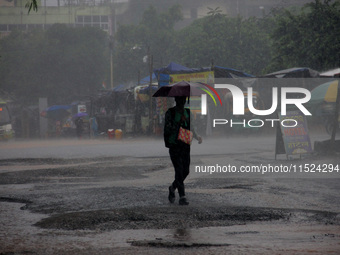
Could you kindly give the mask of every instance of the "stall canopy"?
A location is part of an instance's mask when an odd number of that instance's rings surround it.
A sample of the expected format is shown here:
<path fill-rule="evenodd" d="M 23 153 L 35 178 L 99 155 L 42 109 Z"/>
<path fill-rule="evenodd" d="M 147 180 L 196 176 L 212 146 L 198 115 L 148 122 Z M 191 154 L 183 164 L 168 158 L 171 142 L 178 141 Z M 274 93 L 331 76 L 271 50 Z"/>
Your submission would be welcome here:
<path fill-rule="evenodd" d="M 119 92 L 125 90 L 125 85 L 121 84 L 117 86 L 112 89 L 113 92 Z"/>
<path fill-rule="evenodd" d="M 309 68 L 303 67 L 297 67 L 293 68 L 282 70 L 268 74 L 262 77 L 269 78 L 314 78 L 319 77 L 319 72 Z"/>
<path fill-rule="evenodd" d="M 181 73 L 192 72 L 193 69 L 189 68 L 173 62 L 172 62 L 167 66 L 159 69 L 155 69 L 154 71 L 156 74 L 156 75 L 160 73 L 165 74 L 172 74 Z"/>
<path fill-rule="evenodd" d="M 321 77 L 340 77 L 340 68 L 336 68 L 336 69 L 329 70 L 321 73 L 320 74 Z"/>
<path fill-rule="evenodd" d="M 214 69 L 214 74 L 215 78 L 254 78 L 255 76 L 246 73 L 235 69 L 218 66 L 214 66 L 213 71 Z"/>
<path fill-rule="evenodd" d="M 159 69 L 155 69 L 154 72 L 156 76 L 158 79 L 159 85 L 162 86 L 166 85 L 170 83 L 170 75 L 179 74 L 198 73 L 203 72 L 214 71 L 214 78 L 255 78 L 255 76 L 236 69 L 219 66 L 215 66 L 212 68 L 208 67 L 194 68 L 189 68 L 173 62 L 172 62 L 167 66 Z"/>
<path fill-rule="evenodd" d="M 193 73 L 209 71 L 211 70 L 210 67 L 196 68 L 189 68 L 173 62 L 172 62 L 167 66 L 159 69 L 155 69 L 154 72 L 158 80 L 159 85 L 160 87 L 166 85 L 170 84 L 170 75 L 173 74 L 178 74 Z"/>
<path fill-rule="evenodd" d="M 150 76 L 147 76 L 145 77 L 140 80 L 138 85 L 145 85 L 150 83 Z M 156 82 L 157 80 L 157 78 L 154 72 L 152 75 L 152 83 Z"/>

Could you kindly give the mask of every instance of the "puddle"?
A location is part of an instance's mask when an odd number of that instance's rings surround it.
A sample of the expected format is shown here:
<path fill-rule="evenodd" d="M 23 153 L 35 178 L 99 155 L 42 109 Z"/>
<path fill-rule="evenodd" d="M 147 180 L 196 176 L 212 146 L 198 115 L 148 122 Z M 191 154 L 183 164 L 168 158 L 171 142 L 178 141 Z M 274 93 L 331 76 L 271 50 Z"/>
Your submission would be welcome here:
<path fill-rule="evenodd" d="M 59 214 L 43 219 L 34 225 L 46 229 L 77 230 L 92 230 L 99 229 L 103 231 L 125 229 L 165 229 L 169 228 L 180 229 L 198 228 L 212 226 L 226 226 L 238 224 L 243 224 L 256 221 L 269 221 L 286 220 L 289 216 L 289 212 L 280 209 L 264 208 L 231 207 L 225 206 L 213 207 L 213 206 L 205 208 L 192 206 L 186 207 L 175 206 L 153 207 L 140 207 L 116 209 L 105 210 L 85 211 Z"/>
<path fill-rule="evenodd" d="M 126 230 L 112 231 L 97 236 L 101 241 L 101 245 L 108 247 L 109 243 L 113 242 L 115 247 L 128 247 L 129 244 L 139 247 L 166 248 L 186 248 L 209 247 L 233 250 L 244 249 L 244 251 L 256 249 L 259 253 L 267 254 L 271 251 L 288 251 L 292 254 L 300 252 L 313 252 L 316 254 L 339 254 L 340 250 L 340 230 L 338 226 L 310 225 L 301 225 L 263 223 L 259 224 L 252 224 L 223 227 L 213 227 L 193 229 L 177 229 L 171 230 L 167 229 L 161 230 Z"/>
<path fill-rule="evenodd" d="M 340 229 L 338 225 L 330 225 L 307 222 L 298 224 L 284 221 L 256 222 L 239 225 L 216 227 L 161 229 L 136 229 L 103 231 L 99 229 L 87 230 L 74 230 L 42 229 L 34 226 L 35 223 L 44 219 L 46 215 L 31 213 L 27 210 L 19 209 L 25 204 L 1 201 L 0 206 L 0 253 L 51 254 L 82 254 L 88 250 L 94 253 L 104 251 L 108 254 L 120 253 L 123 249 L 123 254 L 170 254 L 174 251 L 179 254 L 201 254 L 212 253 L 225 254 L 225 252 L 235 253 L 268 254 L 278 253 L 287 254 L 305 253 L 322 254 L 340 254 Z"/>

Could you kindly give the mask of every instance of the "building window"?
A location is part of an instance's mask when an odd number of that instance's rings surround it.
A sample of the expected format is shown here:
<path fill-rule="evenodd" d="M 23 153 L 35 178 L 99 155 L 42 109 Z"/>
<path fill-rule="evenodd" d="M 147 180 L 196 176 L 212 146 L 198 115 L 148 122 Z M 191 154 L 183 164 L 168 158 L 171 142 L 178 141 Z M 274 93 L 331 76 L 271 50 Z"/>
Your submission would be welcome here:
<path fill-rule="evenodd" d="M 91 23 L 91 16 L 84 16 L 84 23 Z"/>
<path fill-rule="evenodd" d="M 9 32 L 10 31 L 14 31 L 19 29 L 18 26 L 19 25 L 13 24 L 9 24 L 8 27 Z"/>
<path fill-rule="evenodd" d="M 5 32 L 9 31 L 8 30 L 7 24 L 1 24 L 0 27 L 0 31 Z"/>
<path fill-rule="evenodd" d="M 77 27 L 81 27 L 88 26 L 102 28 L 100 29 L 107 30 L 108 28 L 108 16 L 104 16 L 96 15 L 91 16 L 87 15 L 88 16 L 80 15 L 78 16 L 76 16 L 76 20 L 75 25 Z"/>
<path fill-rule="evenodd" d="M 83 16 L 77 16 L 76 23 L 83 23 Z"/>
<path fill-rule="evenodd" d="M 108 23 L 108 16 L 100 16 L 101 22 L 104 23 Z"/>
<path fill-rule="evenodd" d="M 96 15 L 98 16 L 92 16 L 92 21 L 95 23 L 100 23 L 100 16 Z"/>

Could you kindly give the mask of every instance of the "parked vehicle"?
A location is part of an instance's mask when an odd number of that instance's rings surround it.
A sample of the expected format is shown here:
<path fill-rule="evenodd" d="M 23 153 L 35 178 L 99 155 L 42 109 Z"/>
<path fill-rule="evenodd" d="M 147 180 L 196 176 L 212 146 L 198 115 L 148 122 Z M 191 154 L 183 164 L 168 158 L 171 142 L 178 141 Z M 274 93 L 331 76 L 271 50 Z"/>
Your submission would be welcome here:
<path fill-rule="evenodd" d="M 7 104 L 7 102 L 0 99 L 0 141 L 7 140 L 8 140 L 14 137 L 14 131 L 12 126 L 10 113 Z"/>

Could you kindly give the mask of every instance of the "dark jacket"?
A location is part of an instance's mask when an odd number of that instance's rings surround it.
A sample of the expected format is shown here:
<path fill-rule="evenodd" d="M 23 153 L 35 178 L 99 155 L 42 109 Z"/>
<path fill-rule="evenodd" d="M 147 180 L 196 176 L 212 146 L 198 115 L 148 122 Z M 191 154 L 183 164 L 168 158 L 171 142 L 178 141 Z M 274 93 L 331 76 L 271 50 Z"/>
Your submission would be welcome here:
<path fill-rule="evenodd" d="M 179 132 L 179 128 L 182 127 L 189 130 L 191 128 L 195 138 L 197 137 L 197 135 L 194 128 L 190 126 L 190 119 L 192 119 L 190 109 L 185 108 L 186 115 L 188 116 L 185 121 L 185 122 L 181 121 L 177 121 L 175 120 L 176 112 L 176 107 L 171 107 L 173 108 L 169 108 L 165 115 L 164 136 L 165 147 L 169 148 L 173 146 L 178 144 L 190 146 L 182 142 L 177 140 L 177 137 Z"/>

